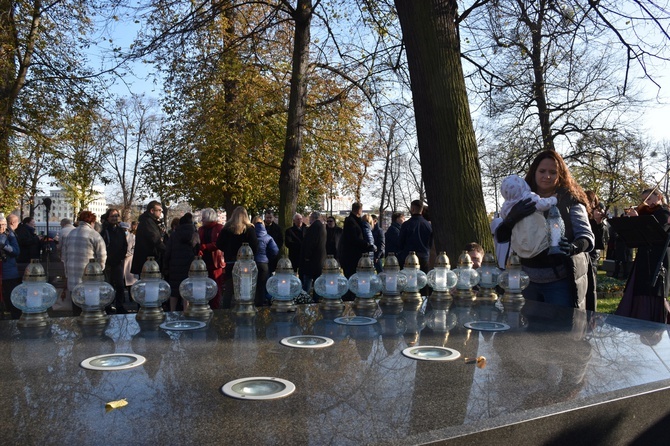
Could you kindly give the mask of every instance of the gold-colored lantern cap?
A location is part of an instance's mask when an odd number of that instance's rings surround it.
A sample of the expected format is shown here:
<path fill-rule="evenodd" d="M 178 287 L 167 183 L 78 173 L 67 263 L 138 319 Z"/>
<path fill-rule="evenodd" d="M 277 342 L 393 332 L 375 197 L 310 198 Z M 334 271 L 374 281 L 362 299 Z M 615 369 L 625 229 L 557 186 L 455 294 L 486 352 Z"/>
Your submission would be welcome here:
<path fill-rule="evenodd" d="M 460 267 L 472 266 L 473 264 L 472 260 L 467 251 L 462 251 L 461 255 L 459 256 L 458 265 Z"/>
<path fill-rule="evenodd" d="M 519 256 L 513 251 L 511 255 L 509 256 L 508 261 L 506 267 L 506 269 L 515 268 L 521 268 L 521 264 Z"/>
<path fill-rule="evenodd" d="M 386 256 L 384 266 L 384 270 L 400 270 L 400 265 L 396 256 L 394 252 L 389 252 Z"/>
<path fill-rule="evenodd" d="M 443 252 L 440 252 L 436 259 L 435 263 L 435 267 L 443 267 L 451 269 L 450 268 L 450 262 L 446 252 L 442 251 Z"/>
<path fill-rule="evenodd" d="M 161 275 L 160 268 L 157 262 L 153 256 L 149 256 L 143 265 L 140 277 L 142 279 L 156 278 L 160 279 Z"/>
<path fill-rule="evenodd" d="M 418 257 L 414 251 L 410 251 L 405 260 L 404 267 L 407 268 L 419 269 L 420 267 L 419 261 Z"/>
<path fill-rule="evenodd" d="M 340 266 L 338 262 L 334 257 L 333 255 L 327 255 L 326 260 L 325 260 L 323 265 L 322 272 L 324 274 L 329 273 L 333 274 L 338 274 L 340 270 Z"/>
<path fill-rule="evenodd" d="M 188 277 L 208 277 L 208 272 L 207 267 L 205 262 L 201 256 L 196 256 L 191 263 L 189 268 Z"/>
<path fill-rule="evenodd" d="M 485 266 L 497 266 L 497 260 L 493 253 L 487 252 L 484 256 L 482 261 L 482 265 Z"/>
<path fill-rule="evenodd" d="M 104 271 L 102 265 L 94 258 L 90 259 L 89 258 L 89 262 L 85 267 L 82 279 L 84 281 L 104 281 Z"/>
<path fill-rule="evenodd" d="M 278 274 L 284 273 L 285 274 L 293 274 L 294 272 L 293 268 L 292 263 L 288 257 L 284 256 L 278 261 L 275 271 Z"/>
<path fill-rule="evenodd" d="M 39 261 L 39 259 L 31 259 L 30 263 L 26 267 L 23 278 L 23 282 L 47 282 L 47 278 L 46 273 L 44 268 Z"/>
<path fill-rule="evenodd" d="M 374 272 L 375 270 L 373 261 L 367 253 L 364 253 L 358 261 L 356 271 L 359 272 Z"/>
<path fill-rule="evenodd" d="M 242 245 L 239 249 L 237 253 L 237 259 L 238 261 L 243 260 L 254 260 L 254 254 L 252 249 L 249 245 L 249 244 L 245 242 Z"/>

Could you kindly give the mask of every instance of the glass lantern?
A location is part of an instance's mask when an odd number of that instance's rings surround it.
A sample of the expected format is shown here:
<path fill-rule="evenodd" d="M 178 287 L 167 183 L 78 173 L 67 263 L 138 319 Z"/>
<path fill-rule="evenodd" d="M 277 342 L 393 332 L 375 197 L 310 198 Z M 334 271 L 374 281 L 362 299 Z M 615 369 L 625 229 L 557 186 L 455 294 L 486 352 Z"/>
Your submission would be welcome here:
<path fill-rule="evenodd" d="M 274 275 L 268 279 L 266 286 L 267 292 L 273 297 L 271 310 L 277 312 L 285 312 L 296 311 L 296 306 L 294 300 L 302 292 L 302 283 L 295 275 L 291 261 L 286 257 L 282 257 L 278 262 Z"/>
<path fill-rule="evenodd" d="M 471 268 L 473 264 L 467 251 L 463 251 L 458 260 L 458 266 L 455 272 L 457 276 L 456 291 L 456 297 L 461 300 L 474 300 L 476 296 L 471 289 L 478 285 L 479 279 L 479 273 L 475 270 Z"/>
<path fill-rule="evenodd" d="M 491 253 L 486 253 L 483 258 L 482 265 L 477 271 L 480 277 L 479 284 L 479 290 L 477 294 L 477 300 L 482 301 L 495 302 L 497 299 L 497 295 L 495 289 L 498 283 L 498 278 L 500 271 L 496 264 L 496 257 Z"/>
<path fill-rule="evenodd" d="M 165 319 L 165 314 L 162 308 L 162 303 L 169 299 L 171 293 L 171 289 L 169 284 L 161 278 L 161 274 L 159 266 L 154 257 L 149 256 L 144 264 L 140 276 L 140 280 L 131 287 L 130 293 L 132 298 L 138 303 L 140 307 L 135 318 L 140 321 L 161 321 Z"/>
<path fill-rule="evenodd" d="M 455 273 L 450 270 L 450 263 L 446 252 L 441 252 L 437 257 L 434 269 L 427 274 L 427 284 L 434 290 L 430 297 L 431 302 L 451 300 L 451 296 L 448 291 L 455 286 L 457 281 L 457 277 Z"/>
<path fill-rule="evenodd" d="M 419 260 L 414 251 L 410 251 L 406 258 L 403 270 L 400 272 L 406 277 L 406 284 L 402 293 L 402 302 L 422 302 L 423 300 L 419 291 L 426 286 L 427 280 L 426 274 L 420 270 Z"/>
<path fill-rule="evenodd" d="M 394 252 L 390 252 L 386 255 L 383 272 L 378 275 L 381 282 L 382 288 L 382 296 L 379 303 L 381 305 L 402 305 L 402 300 L 400 296 L 406 284 L 406 276 L 400 273 L 400 266 Z"/>
<path fill-rule="evenodd" d="M 77 321 L 83 325 L 104 325 L 108 321 L 108 317 L 103 309 L 115 299 L 115 291 L 113 287 L 104 281 L 103 266 L 95 259 L 90 259 L 84 270 L 82 279 L 82 283 L 78 284 L 72 291 L 71 296 L 73 303 L 82 308 L 82 312 Z"/>
<path fill-rule="evenodd" d="M 348 289 L 357 296 L 354 302 L 354 307 L 361 308 L 376 308 L 377 304 L 373 297 L 382 290 L 382 283 L 376 273 L 373 261 L 368 254 L 363 254 L 359 260 L 357 266 L 356 273 L 351 276 L 348 281 Z"/>
<path fill-rule="evenodd" d="M 323 310 L 338 310 L 344 308 L 344 304 L 341 298 L 348 290 L 348 281 L 340 271 L 340 266 L 336 259 L 332 255 L 328 255 L 324 263 L 322 271 L 322 275 L 315 280 L 314 289 L 317 294 L 322 297 L 320 305 Z"/>
<path fill-rule="evenodd" d="M 24 272 L 23 283 L 14 288 L 11 294 L 11 301 L 15 307 L 21 310 L 22 314 L 16 325 L 20 327 L 43 327 L 48 325 L 48 319 L 47 309 L 51 307 L 56 301 L 57 297 L 57 292 L 54 286 L 48 283 L 44 267 L 40 264 L 38 259 L 32 259 Z"/>
<path fill-rule="evenodd" d="M 550 244 L 548 254 L 563 254 L 559 247 L 560 239 L 565 236 L 565 225 L 557 206 L 553 205 L 549 210 L 546 220 L 548 237 Z"/>
<path fill-rule="evenodd" d="M 507 304 L 519 304 L 523 305 L 524 300 L 522 292 L 530 283 L 529 277 L 522 269 L 520 260 L 517 254 L 514 251 L 509 258 L 506 270 L 499 274 L 498 283 L 505 291 L 501 300 L 504 306 Z"/>
<path fill-rule="evenodd" d="M 218 291 L 217 283 L 212 279 L 208 277 L 208 271 L 205 263 L 201 256 L 196 256 L 191 263 L 189 268 L 188 277 L 179 284 L 179 293 L 188 303 L 184 311 L 185 316 L 197 319 L 207 319 L 214 313 L 210 307 L 209 301 L 217 295 Z"/>
<path fill-rule="evenodd" d="M 254 303 L 258 271 L 257 266 L 254 260 L 254 253 L 248 243 L 243 243 L 238 251 L 236 261 L 232 271 L 234 292 L 234 301 L 236 305 L 235 313 L 239 315 L 244 314 L 255 314 L 256 310 Z"/>

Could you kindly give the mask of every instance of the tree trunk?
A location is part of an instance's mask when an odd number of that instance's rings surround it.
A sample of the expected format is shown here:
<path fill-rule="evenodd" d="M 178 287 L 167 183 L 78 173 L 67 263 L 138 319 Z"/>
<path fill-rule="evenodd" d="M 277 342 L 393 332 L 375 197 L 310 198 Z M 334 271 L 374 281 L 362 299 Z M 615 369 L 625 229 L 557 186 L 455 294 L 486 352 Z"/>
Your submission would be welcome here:
<path fill-rule="evenodd" d="M 13 24 L 12 15 L 13 1 L 3 0 L 0 3 L 0 49 L 0 95 L 0 173 L 0 201 L 5 209 L 9 211 L 11 207 L 7 201 L 9 198 L 7 176 L 10 152 L 9 144 L 10 130 L 13 119 L 13 105 L 15 100 L 14 93 L 16 66 L 14 57 L 15 53 L 13 42 L 14 38 L 12 34 Z"/>
<path fill-rule="evenodd" d="M 422 171 L 433 229 L 436 251 L 446 251 L 454 267 L 463 246 L 470 242 L 480 242 L 487 251 L 492 251 L 493 244 L 484 202 L 476 140 L 471 118 L 460 55 L 456 0 L 394 0 L 402 28 L 410 74 Z"/>
<path fill-rule="evenodd" d="M 300 180 L 300 174 L 302 151 L 302 136 L 304 125 L 306 108 L 307 74 L 309 60 L 310 28 L 312 13 L 312 0 L 298 0 L 296 9 L 293 14 L 295 25 L 294 45 L 292 63 L 292 71 L 286 134 L 283 159 L 281 165 L 279 183 L 280 196 L 279 205 L 279 226 L 283 229 L 290 227 L 297 205 Z"/>

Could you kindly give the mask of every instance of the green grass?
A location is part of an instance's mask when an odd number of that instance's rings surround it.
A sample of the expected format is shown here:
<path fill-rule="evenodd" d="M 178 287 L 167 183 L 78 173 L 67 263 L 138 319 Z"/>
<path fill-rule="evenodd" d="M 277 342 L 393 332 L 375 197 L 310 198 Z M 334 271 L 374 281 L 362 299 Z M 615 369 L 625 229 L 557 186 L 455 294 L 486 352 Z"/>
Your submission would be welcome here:
<path fill-rule="evenodd" d="M 619 280 L 606 276 L 605 271 L 598 271 L 597 280 L 597 291 L 598 295 L 597 304 L 597 312 L 611 314 L 616 310 L 622 297 L 625 280 Z"/>

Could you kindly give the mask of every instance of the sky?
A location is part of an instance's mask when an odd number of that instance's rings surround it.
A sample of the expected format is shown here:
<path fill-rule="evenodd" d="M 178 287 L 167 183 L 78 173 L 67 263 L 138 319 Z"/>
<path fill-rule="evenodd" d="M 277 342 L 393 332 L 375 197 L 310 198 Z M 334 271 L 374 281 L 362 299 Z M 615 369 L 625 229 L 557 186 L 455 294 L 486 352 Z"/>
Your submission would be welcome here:
<path fill-rule="evenodd" d="M 656 67 L 654 74 L 654 78 L 661 86 L 660 90 L 648 80 L 640 80 L 644 95 L 650 98 L 658 97 L 647 104 L 640 119 L 640 127 L 644 134 L 653 142 L 670 141 L 670 124 L 668 120 L 670 116 L 670 76 L 662 74 L 669 73 L 670 69 L 663 69 L 663 67 Z M 133 66 L 135 76 L 128 76 L 125 80 L 133 85 L 129 88 L 119 82 L 115 87 L 115 92 L 120 95 L 128 95 L 131 93 L 144 93 L 148 96 L 159 98 L 160 94 L 160 86 L 154 85 L 152 81 L 145 79 L 152 68 L 147 65 L 138 63 Z M 114 44 L 126 47 L 131 43 L 138 28 L 137 24 L 118 23 L 114 31 L 115 39 Z M 112 187 L 107 187 L 108 199 L 112 192 Z M 363 203 L 374 205 L 377 203 Z M 364 196 L 364 199 L 373 200 Z"/>

